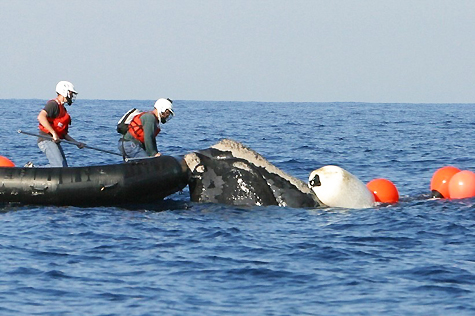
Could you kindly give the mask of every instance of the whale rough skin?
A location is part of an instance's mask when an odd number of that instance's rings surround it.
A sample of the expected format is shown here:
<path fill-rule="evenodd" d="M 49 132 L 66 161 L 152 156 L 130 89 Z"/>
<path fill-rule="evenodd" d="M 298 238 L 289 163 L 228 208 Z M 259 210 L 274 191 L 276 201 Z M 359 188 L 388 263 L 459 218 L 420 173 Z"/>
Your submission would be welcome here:
<path fill-rule="evenodd" d="M 270 163 L 256 152 L 235 141 L 229 139 L 225 139 L 207 149 L 185 155 L 184 159 L 190 170 L 190 177 L 189 184 L 191 200 L 195 202 L 216 203 L 240 206 L 259 206 L 276 205 L 284 207 L 317 207 L 321 205 L 318 199 L 306 183 L 285 173 Z"/>

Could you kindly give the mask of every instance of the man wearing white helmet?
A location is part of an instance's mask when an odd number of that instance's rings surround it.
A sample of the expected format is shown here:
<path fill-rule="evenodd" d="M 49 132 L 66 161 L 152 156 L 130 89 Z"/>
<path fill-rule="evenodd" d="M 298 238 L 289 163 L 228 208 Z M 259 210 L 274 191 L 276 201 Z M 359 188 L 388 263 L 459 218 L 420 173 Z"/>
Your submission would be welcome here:
<path fill-rule="evenodd" d="M 164 124 L 170 120 L 174 115 L 172 100 L 161 98 L 155 102 L 153 111 L 145 112 L 135 116 L 129 124 L 127 132 L 119 141 L 119 150 L 125 158 L 142 158 L 162 155 L 157 151 L 156 137 L 160 131 L 160 123 Z"/>
<path fill-rule="evenodd" d="M 60 139 L 76 142 L 68 133 L 68 128 L 71 123 L 71 119 L 64 105 L 66 102 L 69 106 L 74 102 L 78 93 L 74 88 L 73 84 L 67 81 L 60 81 L 56 87 L 57 98 L 48 101 L 45 106 L 40 112 L 38 116 L 40 134 L 49 136 L 53 138 L 53 140 L 42 138 L 38 138 L 38 146 L 46 155 L 49 161 L 48 167 L 67 167 L 68 165 L 62 148 L 60 144 Z M 83 148 L 86 144 L 79 143 L 78 147 Z"/>

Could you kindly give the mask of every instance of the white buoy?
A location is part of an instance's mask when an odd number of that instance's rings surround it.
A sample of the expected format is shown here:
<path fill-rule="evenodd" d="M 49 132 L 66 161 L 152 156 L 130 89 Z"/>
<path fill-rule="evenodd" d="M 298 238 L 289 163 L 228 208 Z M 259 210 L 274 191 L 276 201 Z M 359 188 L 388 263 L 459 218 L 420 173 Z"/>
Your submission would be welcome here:
<path fill-rule="evenodd" d="M 328 165 L 311 172 L 308 184 L 321 202 L 330 207 L 355 208 L 369 208 L 374 206 L 375 202 L 373 193 L 371 193 L 364 183 L 352 174 L 340 167 L 332 165 Z"/>

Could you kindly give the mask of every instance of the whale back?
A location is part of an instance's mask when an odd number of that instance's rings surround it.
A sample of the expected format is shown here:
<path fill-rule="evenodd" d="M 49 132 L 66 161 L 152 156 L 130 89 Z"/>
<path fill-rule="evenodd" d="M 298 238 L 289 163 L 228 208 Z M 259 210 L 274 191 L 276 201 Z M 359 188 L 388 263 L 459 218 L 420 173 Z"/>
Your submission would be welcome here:
<path fill-rule="evenodd" d="M 229 139 L 224 139 L 210 148 L 186 155 L 184 159 L 190 170 L 192 175 L 189 183 L 191 200 L 197 202 L 205 202 L 238 205 L 273 205 L 293 207 L 315 207 L 321 205 L 315 195 L 303 181 L 287 174 L 270 163 L 256 152 L 240 143 Z"/>

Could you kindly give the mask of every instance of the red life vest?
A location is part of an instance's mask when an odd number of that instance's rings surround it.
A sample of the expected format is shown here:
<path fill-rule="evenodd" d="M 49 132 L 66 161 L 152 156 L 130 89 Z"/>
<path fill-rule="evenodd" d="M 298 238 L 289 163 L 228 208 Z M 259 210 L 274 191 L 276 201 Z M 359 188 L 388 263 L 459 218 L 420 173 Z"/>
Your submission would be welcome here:
<path fill-rule="evenodd" d="M 65 135 L 69 134 L 68 133 L 68 128 L 71 123 L 71 118 L 64 106 L 61 102 L 56 99 L 53 100 L 57 102 L 59 110 L 59 112 L 58 116 L 54 118 L 47 117 L 48 122 L 49 122 L 53 129 L 55 131 L 59 138 L 64 139 Z M 48 134 L 51 133 L 41 124 L 39 124 L 39 129 L 44 132 Z"/>
<path fill-rule="evenodd" d="M 128 128 L 128 132 L 136 139 L 143 143 L 145 142 L 144 137 L 144 133 L 143 126 L 141 120 L 141 116 L 147 113 L 152 113 L 150 114 L 155 115 L 151 112 L 144 112 L 140 114 L 135 116 L 130 123 Z M 154 133 L 155 138 L 159 133 L 160 131 L 160 128 L 158 124 L 158 120 L 156 117 L 156 123 Z"/>

